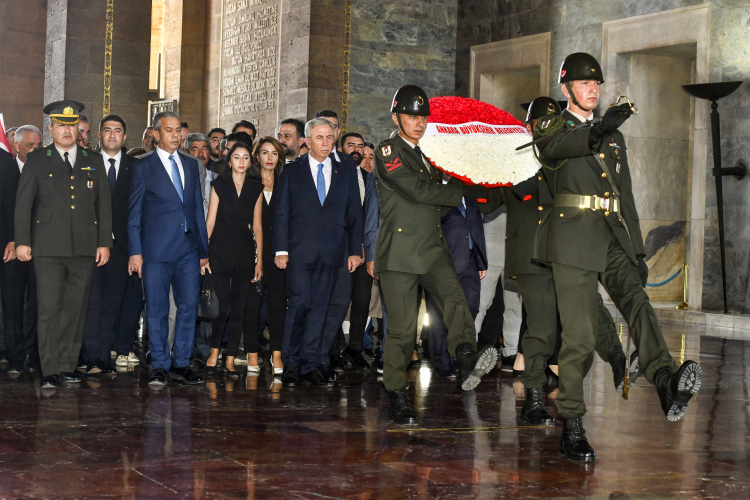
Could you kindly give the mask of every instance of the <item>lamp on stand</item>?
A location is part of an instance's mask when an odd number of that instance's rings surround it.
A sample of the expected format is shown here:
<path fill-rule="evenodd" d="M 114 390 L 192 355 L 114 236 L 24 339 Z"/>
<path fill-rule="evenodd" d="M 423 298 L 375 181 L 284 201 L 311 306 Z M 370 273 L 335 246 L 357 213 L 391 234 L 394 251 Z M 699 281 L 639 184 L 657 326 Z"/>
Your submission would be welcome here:
<path fill-rule="evenodd" d="M 732 175 L 739 180 L 746 176 L 747 167 L 740 161 L 733 167 L 727 168 L 721 168 L 720 132 L 718 106 L 718 100 L 731 94 L 744 82 L 735 80 L 734 82 L 706 83 L 702 84 L 682 85 L 683 89 L 690 95 L 696 98 L 711 101 L 711 120 L 714 167 L 712 173 L 715 177 L 718 215 L 720 251 L 721 263 L 724 313 L 728 313 L 726 288 L 725 236 L 724 231 L 722 176 Z"/>

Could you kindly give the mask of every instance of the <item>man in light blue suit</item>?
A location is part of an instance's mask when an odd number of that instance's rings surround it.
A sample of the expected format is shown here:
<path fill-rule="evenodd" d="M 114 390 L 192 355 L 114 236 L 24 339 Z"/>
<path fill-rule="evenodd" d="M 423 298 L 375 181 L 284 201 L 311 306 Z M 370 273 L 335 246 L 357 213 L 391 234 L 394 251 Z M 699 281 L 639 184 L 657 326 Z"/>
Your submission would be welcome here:
<path fill-rule="evenodd" d="M 158 147 L 152 154 L 142 158 L 133 165 L 131 191 L 128 210 L 130 272 L 137 272 L 143 279 L 148 313 L 147 317 L 153 372 L 148 385 L 159 387 L 165 385 L 168 378 L 190 384 L 199 384 L 204 380 L 189 368 L 189 361 L 193 353 L 196 318 L 199 299 L 199 283 L 201 267 L 208 263 L 208 239 L 204 217 L 197 159 L 178 151 L 181 140 L 181 120 L 175 112 L 162 112 L 154 115 L 153 128 Z M 168 317 L 170 284 L 178 308 L 173 353 L 170 357 Z"/>

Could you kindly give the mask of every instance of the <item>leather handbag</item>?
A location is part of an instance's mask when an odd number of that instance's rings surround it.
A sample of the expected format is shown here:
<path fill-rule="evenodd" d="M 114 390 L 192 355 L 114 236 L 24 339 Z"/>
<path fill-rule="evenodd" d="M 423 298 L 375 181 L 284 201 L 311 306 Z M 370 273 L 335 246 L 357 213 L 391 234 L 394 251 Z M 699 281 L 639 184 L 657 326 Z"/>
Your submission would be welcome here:
<path fill-rule="evenodd" d="M 219 303 L 219 299 L 214 289 L 211 278 L 210 273 L 207 273 L 201 276 L 200 285 L 200 301 L 198 311 L 198 316 L 205 319 L 214 319 L 218 317 L 220 312 Z"/>

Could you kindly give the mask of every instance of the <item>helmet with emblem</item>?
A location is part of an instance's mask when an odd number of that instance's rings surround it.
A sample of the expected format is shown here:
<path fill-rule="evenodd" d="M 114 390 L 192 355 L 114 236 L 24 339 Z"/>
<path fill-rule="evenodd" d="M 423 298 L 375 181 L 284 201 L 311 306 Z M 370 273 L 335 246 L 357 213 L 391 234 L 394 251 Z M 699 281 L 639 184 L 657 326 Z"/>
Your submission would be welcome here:
<path fill-rule="evenodd" d="M 430 116 L 430 111 L 429 98 L 423 89 L 414 85 L 405 85 L 398 89 L 394 97 L 391 108 L 391 113 L 398 113 L 417 116 Z"/>
<path fill-rule="evenodd" d="M 542 118 L 548 115 L 560 115 L 561 113 L 562 107 L 568 104 L 564 101 L 558 101 L 546 96 L 542 96 L 535 99 L 530 103 L 524 103 L 520 105 L 527 111 L 527 114 L 525 122 L 529 123 L 533 120 Z"/>
<path fill-rule="evenodd" d="M 43 113 L 47 114 L 52 121 L 65 125 L 73 125 L 79 123 L 80 119 L 80 113 L 84 110 L 85 105 L 77 101 L 69 100 L 63 100 L 47 104 L 43 109 Z"/>
<path fill-rule="evenodd" d="M 579 52 L 568 55 L 562 63 L 559 74 L 558 84 L 579 80 L 595 80 L 604 83 L 603 73 L 597 59 L 587 53 Z"/>

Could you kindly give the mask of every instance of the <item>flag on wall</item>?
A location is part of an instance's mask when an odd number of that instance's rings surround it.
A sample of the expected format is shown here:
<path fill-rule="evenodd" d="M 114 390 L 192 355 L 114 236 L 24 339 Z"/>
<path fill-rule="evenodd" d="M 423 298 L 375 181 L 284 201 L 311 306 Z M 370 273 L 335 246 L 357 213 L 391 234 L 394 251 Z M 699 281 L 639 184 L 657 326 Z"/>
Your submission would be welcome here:
<path fill-rule="evenodd" d="M 4 149 L 8 153 L 12 154 L 9 142 L 5 133 L 5 126 L 3 116 L 0 112 L 0 149 Z"/>

